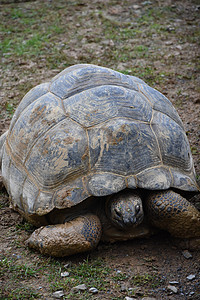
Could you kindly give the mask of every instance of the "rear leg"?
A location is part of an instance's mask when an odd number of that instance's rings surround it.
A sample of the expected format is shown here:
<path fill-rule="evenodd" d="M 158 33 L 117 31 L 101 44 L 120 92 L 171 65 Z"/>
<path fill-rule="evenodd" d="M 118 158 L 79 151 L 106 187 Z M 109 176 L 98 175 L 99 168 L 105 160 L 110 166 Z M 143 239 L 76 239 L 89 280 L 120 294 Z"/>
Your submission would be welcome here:
<path fill-rule="evenodd" d="M 99 242 L 101 235 L 101 224 L 99 219 L 96 215 L 89 214 L 82 216 L 80 216 L 64 224 L 50 225 L 41 227 L 33 232 L 29 239 L 26 241 L 29 247 L 37 250 L 41 253 L 44 254 L 58 257 L 62 257 L 74 254 L 91 250 L 95 248 Z"/>
<path fill-rule="evenodd" d="M 200 212 L 188 201 L 180 195 L 170 190 L 166 191 L 161 191 L 152 193 L 147 197 L 147 201 L 146 206 L 148 217 L 151 224 L 161 229 L 167 230 L 172 236 L 182 238 L 197 238 L 200 244 Z"/>

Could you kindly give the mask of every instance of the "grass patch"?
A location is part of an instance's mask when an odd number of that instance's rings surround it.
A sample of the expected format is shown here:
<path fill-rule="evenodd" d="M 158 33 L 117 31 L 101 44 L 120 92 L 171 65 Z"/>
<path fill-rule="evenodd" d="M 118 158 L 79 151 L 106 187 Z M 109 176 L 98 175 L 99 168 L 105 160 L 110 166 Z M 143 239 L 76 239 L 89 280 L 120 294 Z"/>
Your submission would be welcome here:
<path fill-rule="evenodd" d="M 37 271 L 33 266 L 29 266 L 26 264 L 22 265 L 24 264 L 17 265 L 15 260 L 11 259 L 10 260 L 6 257 L 0 260 L 0 274 L 2 278 L 4 275 L 5 274 L 9 275 L 11 279 L 26 279 L 32 277 L 36 277 L 37 275 Z"/>
<path fill-rule="evenodd" d="M 22 223 L 16 224 L 16 230 L 22 231 L 21 230 L 25 231 L 29 233 L 32 233 L 35 228 L 32 224 L 24 220 Z"/>
<path fill-rule="evenodd" d="M 132 277 L 131 282 L 133 285 L 138 286 L 147 286 L 147 285 L 152 288 L 158 287 L 161 282 L 161 278 L 159 278 L 159 276 L 155 274 L 151 274 L 147 273 L 145 274 L 137 274 Z"/>
<path fill-rule="evenodd" d="M 23 264 L 12 258 L 2 257 L 0 260 L 0 276 L 2 279 L 2 285 L 0 291 L 0 298 L 5 300 L 8 299 L 36 299 L 41 297 L 37 291 L 29 285 L 32 281 L 40 276 L 41 269 L 40 266 L 32 264 L 28 265 L 27 263 Z"/>
<path fill-rule="evenodd" d="M 89 290 L 90 287 L 95 287 L 99 290 L 105 290 L 108 285 L 106 278 L 111 272 L 110 268 L 108 268 L 103 260 L 99 259 L 91 260 L 87 259 L 77 265 L 73 265 L 66 269 L 71 274 L 67 277 L 62 278 L 60 274 L 63 272 L 63 265 L 57 261 L 54 261 L 54 272 L 49 273 L 49 281 L 52 292 L 60 289 L 64 289 L 68 294 L 73 287 L 81 284 L 85 284 Z M 88 291 L 84 292 L 87 293 Z M 55 271 L 56 268 L 56 273 Z"/>
<path fill-rule="evenodd" d="M 24 286 L 24 287 L 19 288 L 15 288 L 11 290 L 7 289 L 5 290 L 7 291 L 0 290 L 0 294 L 1 300 L 20 300 L 25 299 L 23 300 L 32 299 L 41 299 L 41 295 L 36 291 L 34 289 L 30 288 Z"/>

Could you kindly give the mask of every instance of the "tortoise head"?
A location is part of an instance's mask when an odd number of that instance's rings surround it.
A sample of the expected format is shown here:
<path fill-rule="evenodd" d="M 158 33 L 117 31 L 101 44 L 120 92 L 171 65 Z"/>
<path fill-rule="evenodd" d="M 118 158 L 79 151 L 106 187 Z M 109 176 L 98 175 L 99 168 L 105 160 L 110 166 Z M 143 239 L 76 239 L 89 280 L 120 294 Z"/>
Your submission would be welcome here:
<path fill-rule="evenodd" d="M 106 203 L 106 214 L 107 216 L 115 227 L 124 230 L 130 229 L 139 225 L 143 220 L 144 215 L 143 210 L 142 201 L 139 195 L 138 194 L 128 190 L 124 190 L 119 193 L 115 194 L 109 197 Z"/>

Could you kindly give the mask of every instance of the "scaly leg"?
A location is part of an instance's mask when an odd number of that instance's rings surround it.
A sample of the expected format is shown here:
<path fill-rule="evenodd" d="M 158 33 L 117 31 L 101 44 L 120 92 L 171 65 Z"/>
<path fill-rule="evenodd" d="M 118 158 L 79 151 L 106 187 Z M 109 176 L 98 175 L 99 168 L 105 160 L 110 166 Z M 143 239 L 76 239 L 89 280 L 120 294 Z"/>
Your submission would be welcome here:
<path fill-rule="evenodd" d="M 167 230 L 172 236 L 182 238 L 199 238 L 200 242 L 200 213 L 191 203 L 181 196 L 171 190 L 163 191 L 149 193 L 151 194 L 147 197 L 147 201 L 146 205 L 148 217 L 151 224 L 161 229 Z"/>
<path fill-rule="evenodd" d="M 99 219 L 96 215 L 88 214 L 87 215 L 81 216 L 63 224 L 51 225 L 41 227 L 33 232 L 29 239 L 27 241 L 28 246 L 37 250 L 44 254 L 58 257 L 62 257 L 70 255 L 91 250 L 95 248 L 99 242 L 101 235 L 101 224 Z"/>

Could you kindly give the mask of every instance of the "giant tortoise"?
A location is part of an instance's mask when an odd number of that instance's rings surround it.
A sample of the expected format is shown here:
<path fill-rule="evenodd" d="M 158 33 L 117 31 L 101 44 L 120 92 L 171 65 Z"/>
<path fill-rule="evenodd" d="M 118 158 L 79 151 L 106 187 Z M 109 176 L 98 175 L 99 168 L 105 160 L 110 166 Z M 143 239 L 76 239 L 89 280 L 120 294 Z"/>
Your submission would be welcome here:
<path fill-rule="evenodd" d="M 200 213 L 183 195 L 182 191 L 197 192 L 199 188 L 196 182 L 194 166 L 189 144 L 181 120 L 172 104 L 166 97 L 137 77 L 125 75 L 108 68 L 87 64 L 79 64 L 67 68 L 50 81 L 39 85 L 29 91 L 22 100 L 15 112 L 8 131 L 0 138 L 0 152 L 3 181 L 10 197 L 11 206 L 37 227 L 28 240 L 29 247 L 37 249 L 42 253 L 54 256 L 64 256 L 90 250 L 97 246 L 100 239 L 108 241 L 125 240 L 148 235 L 156 228 L 168 231 L 174 237 L 200 240 Z"/>

